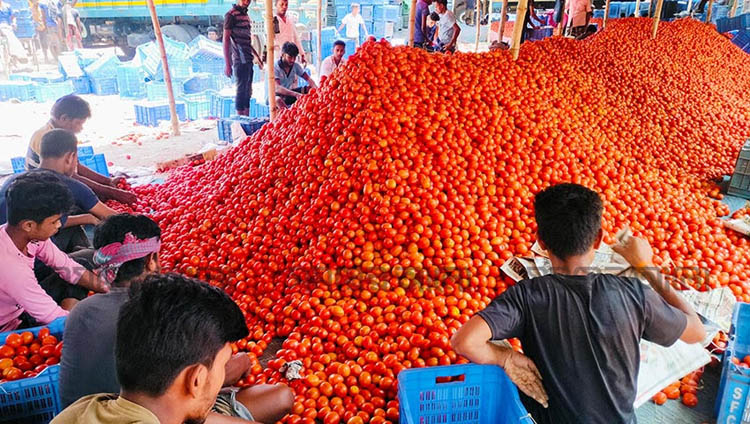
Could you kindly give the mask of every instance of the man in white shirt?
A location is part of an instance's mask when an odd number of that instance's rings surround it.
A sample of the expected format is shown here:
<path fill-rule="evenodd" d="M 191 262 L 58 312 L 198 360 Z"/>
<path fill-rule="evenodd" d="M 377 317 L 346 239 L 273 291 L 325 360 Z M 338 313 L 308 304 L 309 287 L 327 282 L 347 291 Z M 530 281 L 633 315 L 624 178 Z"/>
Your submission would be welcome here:
<path fill-rule="evenodd" d="M 437 36 L 438 40 L 437 44 L 440 50 L 444 52 L 455 52 L 457 39 L 461 30 L 457 23 L 455 16 L 451 11 L 447 9 L 447 0 L 437 0 L 436 5 L 436 10 L 440 19 L 437 23 L 438 27 Z"/>
<path fill-rule="evenodd" d="M 345 64 L 346 60 L 344 59 L 345 49 L 345 42 L 341 40 L 335 40 L 333 47 L 333 54 L 324 60 L 321 65 L 321 83 L 334 72 L 334 70 L 341 66 Z"/>
<path fill-rule="evenodd" d="M 364 29 L 365 37 L 369 35 L 363 18 L 359 11 L 361 6 L 357 3 L 351 3 L 351 12 L 342 19 L 342 23 L 338 29 L 339 33 L 346 25 L 346 38 L 355 40 L 356 44 L 359 45 L 360 34 L 359 30 L 360 26 Z"/>
<path fill-rule="evenodd" d="M 296 20 L 292 17 L 287 15 L 288 4 L 288 0 L 276 0 L 276 13 L 273 20 L 274 30 L 274 56 L 277 60 L 280 57 L 283 45 L 287 42 L 293 43 L 297 46 L 302 64 L 306 64 L 305 52 L 300 41 L 296 28 Z"/>

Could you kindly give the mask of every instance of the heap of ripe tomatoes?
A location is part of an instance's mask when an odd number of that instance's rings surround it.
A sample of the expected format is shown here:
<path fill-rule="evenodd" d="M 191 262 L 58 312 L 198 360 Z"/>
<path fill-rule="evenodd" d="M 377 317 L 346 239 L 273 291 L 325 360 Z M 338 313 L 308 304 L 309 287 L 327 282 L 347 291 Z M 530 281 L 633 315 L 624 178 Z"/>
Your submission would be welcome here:
<path fill-rule="evenodd" d="M 275 336 L 287 340 L 267 369 L 257 367 L 250 380 L 256 383 L 280 381 L 283 363 L 301 358 L 306 378 L 291 383 L 298 396 L 287 423 L 338 422 L 394 422 L 397 418 L 397 375 L 400 369 L 462 362 L 450 348 L 450 335 L 512 282 L 499 269 L 508 257 L 527 254 L 534 241 L 533 196 L 544 188 L 559 182 L 578 182 L 601 192 L 606 240 L 625 225 L 649 240 L 664 270 L 700 290 L 728 285 L 741 300 L 750 300 L 750 248 L 746 239 L 723 228 L 719 219 L 729 213 L 727 207 L 709 196 L 708 181 L 732 171 L 736 155 L 750 132 L 750 58 L 709 26 L 689 19 L 661 24 L 656 40 L 650 40 L 651 20 L 622 18 L 583 42 L 555 37 L 523 46 L 519 60 L 514 62 L 507 51 L 478 54 L 437 55 L 381 42 L 367 44 L 317 90 L 227 154 L 201 166 L 176 169 L 164 185 L 135 188 L 141 199 L 132 209 L 150 214 L 162 227 L 164 269 L 198 277 L 227 291 L 244 311 L 252 334 L 235 347 L 260 356 Z"/>
<path fill-rule="evenodd" d="M 1 376 L 0 383 L 26 378 L 34 377 L 50 365 L 58 364 L 61 358 L 63 343 L 53 336 L 47 328 L 42 328 L 36 337 L 32 332 L 27 331 L 9 334 L 6 339 L 4 345 L 0 345 L 0 370 Z"/>

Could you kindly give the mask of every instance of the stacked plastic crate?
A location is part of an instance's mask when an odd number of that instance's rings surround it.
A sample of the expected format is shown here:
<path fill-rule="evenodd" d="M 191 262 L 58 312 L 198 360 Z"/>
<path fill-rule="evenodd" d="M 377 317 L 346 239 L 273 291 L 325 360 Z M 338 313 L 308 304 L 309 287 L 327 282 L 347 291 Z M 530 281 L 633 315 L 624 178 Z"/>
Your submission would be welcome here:
<path fill-rule="evenodd" d="M 61 74 L 66 78 L 72 81 L 76 94 L 89 94 L 91 91 L 91 86 L 89 77 L 84 72 L 80 64 L 76 55 L 72 53 L 63 53 L 58 58 L 58 68 Z"/>
<path fill-rule="evenodd" d="M 140 99 L 146 97 L 146 90 L 145 73 L 139 65 L 131 61 L 121 64 L 117 69 L 117 84 L 119 92 L 121 98 Z"/>
<path fill-rule="evenodd" d="M 399 6 L 381 3 L 374 5 L 374 13 L 373 34 L 377 39 L 384 38 L 388 39 L 392 38 L 401 20 L 401 10 Z M 382 0 L 370 0 L 380 2 Z"/>
<path fill-rule="evenodd" d="M 100 57 L 95 61 L 84 68 L 85 74 L 90 78 L 92 91 L 96 95 L 113 95 L 118 93 L 117 80 L 117 69 L 121 64 L 120 59 L 113 53 L 111 52 Z"/>

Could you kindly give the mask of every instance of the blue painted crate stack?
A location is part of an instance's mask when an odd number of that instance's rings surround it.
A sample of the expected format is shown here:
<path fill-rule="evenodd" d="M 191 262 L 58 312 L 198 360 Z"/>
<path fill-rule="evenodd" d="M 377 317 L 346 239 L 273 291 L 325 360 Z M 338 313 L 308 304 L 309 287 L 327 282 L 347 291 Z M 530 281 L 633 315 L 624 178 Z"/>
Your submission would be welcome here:
<path fill-rule="evenodd" d="M 731 195 L 741 197 L 746 199 L 750 199 L 750 139 L 744 145 L 740 151 L 736 163 L 734 172 L 731 178 L 727 193 Z"/>
<path fill-rule="evenodd" d="M 121 63 L 119 59 L 115 54 L 110 52 L 110 53 L 103 55 L 88 65 L 84 67 L 84 71 L 90 80 L 92 93 L 99 95 L 113 95 L 118 93 L 117 82 L 117 70 Z"/>
<path fill-rule="evenodd" d="M 184 94 L 180 99 L 186 104 L 186 115 L 188 120 L 195 120 L 210 117 L 211 101 L 211 91 L 204 91 L 204 92 L 192 94 Z"/>
<path fill-rule="evenodd" d="M 227 118 L 233 115 L 236 111 L 235 104 L 235 99 L 234 95 L 225 94 L 212 92 L 210 95 L 211 102 L 210 111 L 210 116 L 218 118 Z"/>
<path fill-rule="evenodd" d="M 325 58 L 331 55 L 333 48 L 333 44 L 338 38 L 338 33 L 336 27 L 330 26 L 322 28 L 321 33 L 321 58 Z M 313 51 L 315 54 L 317 50 L 317 32 L 313 32 L 312 37 L 312 41 Z M 317 53 L 313 56 L 317 58 Z"/>
<path fill-rule="evenodd" d="M 146 84 L 146 98 L 150 101 L 157 101 L 167 99 L 167 87 L 165 82 L 161 81 L 151 81 Z M 173 94 L 176 98 L 184 94 L 183 81 L 178 79 L 173 79 L 172 84 Z"/>
<path fill-rule="evenodd" d="M 750 53 L 750 30 L 742 30 L 737 33 L 732 39 L 732 43 L 744 51 Z"/>
<path fill-rule="evenodd" d="M 750 355 L 750 303 L 737 303 L 733 312 L 732 322 L 727 347 L 724 354 L 721 377 L 715 407 L 715 413 L 717 417 L 717 423 L 737 423 L 746 422 L 745 417 L 750 416 L 750 370 L 736 365 L 731 361 L 733 357 L 742 361 L 745 356 Z"/>
<path fill-rule="evenodd" d="M 35 90 L 36 84 L 30 81 L 9 80 L 0 82 L 0 101 L 7 101 L 13 99 L 21 101 L 27 101 L 35 99 Z"/>
<path fill-rule="evenodd" d="M 268 118 L 256 118 L 241 116 L 231 116 L 233 117 L 220 119 L 217 125 L 218 136 L 220 140 L 231 142 L 233 141 L 232 124 L 239 122 L 244 131 L 247 136 L 251 135 L 261 128 L 264 124 L 268 122 Z"/>
<path fill-rule="evenodd" d="M 78 157 L 79 161 L 91 169 L 104 175 L 109 176 L 106 160 L 103 154 L 95 154 L 92 146 L 80 146 L 78 149 Z M 14 173 L 21 173 L 25 171 L 25 157 L 13 157 L 11 161 L 12 168 Z M 0 333 L 0 338 L 3 336 Z"/>
<path fill-rule="evenodd" d="M 171 115 L 168 102 L 163 101 L 161 102 L 143 102 L 135 104 L 134 106 L 137 123 L 146 126 L 158 126 L 160 121 L 168 121 L 171 119 Z M 187 120 L 185 103 L 181 102 L 176 102 L 176 111 L 178 116 L 178 120 L 183 121 Z"/>

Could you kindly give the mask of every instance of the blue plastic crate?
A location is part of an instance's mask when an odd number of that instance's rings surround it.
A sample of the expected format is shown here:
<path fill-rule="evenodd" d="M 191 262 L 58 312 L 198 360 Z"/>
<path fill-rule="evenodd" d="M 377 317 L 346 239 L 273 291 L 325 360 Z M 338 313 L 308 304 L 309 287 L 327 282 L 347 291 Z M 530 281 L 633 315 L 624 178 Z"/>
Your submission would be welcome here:
<path fill-rule="evenodd" d="M 268 117 L 270 114 L 270 110 L 269 106 L 262 104 L 257 103 L 257 101 L 253 98 L 250 103 L 250 107 L 249 114 L 250 117 L 259 118 Z"/>
<path fill-rule="evenodd" d="M 393 5 L 384 5 L 380 6 L 374 6 L 373 16 L 373 20 L 375 21 L 384 20 L 382 21 L 395 22 L 401 18 L 400 13 L 400 7 Z"/>
<path fill-rule="evenodd" d="M 750 413 L 750 405 L 748 401 L 750 390 L 750 370 L 736 366 L 732 363 L 731 358 L 736 357 L 741 360 L 750 353 L 750 303 L 737 303 L 733 312 L 732 325 L 729 336 L 729 341 L 725 351 L 720 382 L 715 408 L 715 412 L 717 416 L 717 423 L 743 422 L 743 417 Z"/>
<path fill-rule="evenodd" d="M 91 82 L 92 93 L 98 95 L 113 95 L 118 94 L 117 80 L 116 76 L 112 76 L 104 78 L 91 78 L 90 82 Z M 115 75 L 115 72 L 112 73 Z"/>
<path fill-rule="evenodd" d="M 29 74 L 30 81 L 40 83 L 54 83 L 61 82 L 65 81 L 65 76 L 58 72 L 38 72 Z"/>
<path fill-rule="evenodd" d="M 235 101 L 234 96 L 227 95 L 223 95 L 218 93 L 211 93 L 211 99 L 210 116 L 218 118 L 227 118 L 231 116 L 236 112 Z"/>
<path fill-rule="evenodd" d="M 201 93 L 186 94 L 181 97 L 181 100 L 185 103 L 186 107 L 187 119 L 194 120 L 205 118 L 209 116 L 211 103 L 210 96 L 210 92 L 205 91 Z"/>
<path fill-rule="evenodd" d="M 121 64 L 121 62 L 117 56 L 113 53 L 109 53 L 102 56 L 94 62 L 85 67 L 84 71 L 92 80 L 100 78 L 112 78 L 116 73 L 117 69 Z"/>
<path fill-rule="evenodd" d="M 30 328 L 16 330 L 5 332 L 0 333 L 0 345 L 3 345 L 8 335 L 15 333 L 19 333 L 28 331 L 37 336 L 40 330 L 44 328 L 49 329 L 51 335 L 53 335 L 59 339 L 57 340 L 62 340 L 63 333 L 66 320 L 66 317 L 58 318 L 47 325 Z"/>
<path fill-rule="evenodd" d="M 118 90 L 121 98 L 125 98 L 138 99 L 146 97 L 146 75 L 142 68 L 136 64 L 131 62 L 127 62 L 119 66 L 116 73 Z"/>
<path fill-rule="evenodd" d="M 31 81 L 31 76 L 27 73 L 18 73 L 16 74 L 10 74 L 8 78 L 11 81 Z"/>
<path fill-rule="evenodd" d="M 528 38 L 529 41 L 539 41 L 551 36 L 552 36 L 553 32 L 553 27 L 541 27 L 543 28 L 535 29 L 531 30 L 531 32 Z"/>
<path fill-rule="evenodd" d="M 251 118 L 240 121 L 242 127 L 246 135 L 250 136 L 256 132 L 264 125 L 269 122 L 268 118 Z"/>
<path fill-rule="evenodd" d="M 14 173 L 21 173 L 25 171 L 25 157 L 14 157 L 12 158 L 11 159 L 11 165 Z M 1 333 L 0 336 L 1 338 L 4 333 Z"/>
<path fill-rule="evenodd" d="M 167 90 L 166 83 L 162 81 L 152 81 L 147 83 L 146 84 L 146 96 L 149 101 L 155 101 L 167 99 Z M 176 98 L 184 94 L 183 84 L 182 80 L 174 79 L 172 81 L 173 94 Z"/>
<path fill-rule="evenodd" d="M 605 10 L 603 9 L 597 9 L 593 10 L 593 18 L 598 19 L 600 19 L 604 17 Z"/>
<path fill-rule="evenodd" d="M 36 93 L 36 84 L 29 81 L 14 81 L 6 81 L 0 82 L 0 101 L 4 101 L 12 99 L 16 99 L 22 101 L 34 100 Z"/>
<path fill-rule="evenodd" d="M 515 386 L 499 366 L 467 364 L 461 365 L 442 366 L 404 370 L 398 374 L 398 395 L 400 407 L 400 423 L 405 424 L 439 423 L 456 424 L 534 423 L 532 419 L 522 404 Z"/>
<path fill-rule="evenodd" d="M 211 74 L 205 73 L 201 73 L 194 75 L 185 81 L 183 85 L 185 94 L 201 93 L 207 90 L 216 89 L 215 84 L 215 80 Z"/>
<path fill-rule="evenodd" d="M 360 8 L 360 13 L 365 21 L 371 21 L 373 18 L 374 6 L 370 5 L 362 5 Z"/>
<path fill-rule="evenodd" d="M 336 15 L 338 19 L 342 19 L 345 16 L 350 12 L 350 6 L 348 5 L 337 5 L 336 8 Z"/>
<path fill-rule="evenodd" d="M 746 31 L 740 31 L 731 39 L 732 43 L 739 47 L 742 50 L 745 46 L 750 45 L 750 32 Z"/>
<path fill-rule="evenodd" d="M 236 121 L 229 119 L 222 119 L 217 120 L 217 126 L 218 136 L 219 140 L 230 142 L 234 141 L 233 140 L 232 136 L 231 125 Z"/>
<path fill-rule="evenodd" d="M 85 75 L 83 70 L 79 64 L 78 57 L 71 53 L 63 53 L 58 56 L 58 69 L 60 73 L 64 76 L 68 78 L 77 78 L 81 77 Z"/>
<path fill-rule="evenodd" d="M 192 68 L 193 72 L 198 73 L 220 74 L 224 74 L 225 67 L 225 63 L 223 59 L 219 60 L 213 59 L 192 59 Z"/>
<path fill-rule="evenodd" d="M 348 59 L 349 57 L 355 53 L 356 49 L 356 41 L 352 39 L 346 39 L 345 42 L 345 52 L 344 57 Z"/>
<path fill-rule="evenodd" d="M 79 146 L 77 150 L 78 159 L 88 157 L 94 155 L 94 151 L 92 146 Z"/>
<path fill-rule="evenodd" d="M 620 3 L 618 2 L 610 2 L 610 5 L 608 17 L 611 19 L 612 18 L 619 18 L 620 16 Z"/>
<path fill-rule="evenodd" d="M 134 105 L 136 118 L 136 122 L 139 124 L 149 126 L 158 126 L 160 121 L 169 121 L 171 118 L 170 108 L 168 102 L 143 102 Z M 187 117 L 186 114 L 186 107 L 184 102 L 176 102 L 176 111 L 178 116 L 178 120 L 185 121 Z"/>
<path fill-rule="evenodd" d="M 73 84 L 75 94 L 91 94 L 91 85 L 90 80 L 87 76 L 82 76 L 84 77 L 72 78 L 70 80 Z"/>
<path fill-rule="evenodd" d="M 42 102 L 55 101 L 61 97 L 76 92 L 72 81 L 68 80 L 63 82 L 53 83 L 40 83 L 35 86 L 35 98 L 37 102 Z"/>
<path fill-rule="evenodd" d="M 108 171 L 107 162 L 105 158 L 104 154 L 94 154 L 94 155 L 82 158 L 79 157 L 79 162 L 94 171 L 109 178 L 110 175 Z"/>

